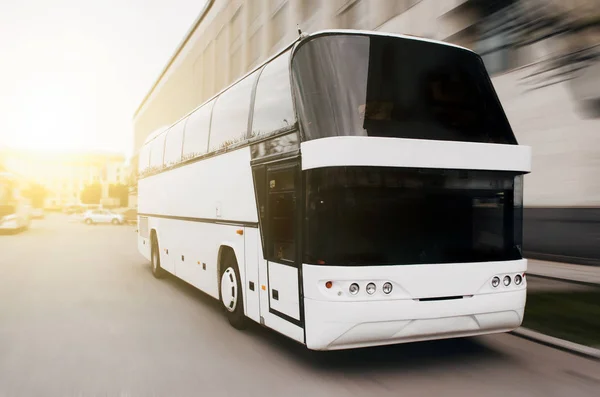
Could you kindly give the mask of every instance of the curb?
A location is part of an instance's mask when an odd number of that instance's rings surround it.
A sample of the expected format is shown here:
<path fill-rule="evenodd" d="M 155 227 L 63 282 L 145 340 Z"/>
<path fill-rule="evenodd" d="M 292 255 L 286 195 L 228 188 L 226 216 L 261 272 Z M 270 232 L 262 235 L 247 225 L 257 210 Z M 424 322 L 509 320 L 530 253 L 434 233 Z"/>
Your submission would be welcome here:
<path fill-rule="evenodd" d="M 526 328 L 520 327 L 511 332 L 511 334 L 548 346 L 552 347 L 588 358 L 600 361 L 600 349 L 590 347 L 540 333 Z"/>
<path fill-rule="evenodd" d="M 558 276 L 551 276 L 538 274 L 530 272 L 526 272 L 528 278 L 529 277 L 538 278 L 569 283 L 581 285 L 591 287 L 599 287 L 600 283 L 590 282 L 573 279 L 557 277 Z"/>

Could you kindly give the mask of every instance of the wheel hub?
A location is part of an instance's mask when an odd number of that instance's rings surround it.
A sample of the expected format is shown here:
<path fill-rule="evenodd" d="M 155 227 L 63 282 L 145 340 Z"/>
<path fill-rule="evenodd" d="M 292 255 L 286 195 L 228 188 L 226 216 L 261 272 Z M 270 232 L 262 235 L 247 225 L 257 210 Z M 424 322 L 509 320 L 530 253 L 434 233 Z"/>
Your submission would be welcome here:
<path fill-rule="evenodd" d="M 228 267 L 225 271 L 222 276 L 221 281 L 221 292 L 222 302 L 227 310 L 230 312 L 234 312 L 237 304 L 237 283 L 236 274 L 232 267 Z"/>

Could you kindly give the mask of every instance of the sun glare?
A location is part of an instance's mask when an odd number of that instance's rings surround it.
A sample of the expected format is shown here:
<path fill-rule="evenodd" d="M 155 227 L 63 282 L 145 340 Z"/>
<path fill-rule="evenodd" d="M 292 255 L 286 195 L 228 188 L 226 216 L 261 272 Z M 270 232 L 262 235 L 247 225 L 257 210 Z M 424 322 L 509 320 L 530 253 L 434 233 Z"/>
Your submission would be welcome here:
<path fill-rule="evenodd" d="M 13 130 L 9 135 L 9 139 L 13 145 L 21 148 L 47 151 L 51 152 L 82 149 L 85 145 L 86 138 L 90 139 L 91 128 L 88 121 L 86 129 L 86 121 L 94 118 L 94 114 L 85 108 L 81 100 L 77 100 L 77 90 L 63 84 L 50 83 L 46 82 L 37 85 L 35 81 L 27 85 L 15 99 L 19 104 L 20 114 L 15 119 Z M 35 88 L 30 86 L 35 84 Z"/>

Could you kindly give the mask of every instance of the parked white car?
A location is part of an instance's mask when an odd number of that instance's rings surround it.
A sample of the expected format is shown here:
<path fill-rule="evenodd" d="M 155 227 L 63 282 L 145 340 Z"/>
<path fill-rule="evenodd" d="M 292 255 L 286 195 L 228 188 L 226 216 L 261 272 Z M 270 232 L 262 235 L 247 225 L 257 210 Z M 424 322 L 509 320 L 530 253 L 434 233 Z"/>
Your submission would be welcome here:
<path fill-rule="evenodd" d="M 85 223 L 89 225 L 99 223 L 105 223 L 120 224 L 124 222 L 124 216 L 107 210 L 97 209 L 95 210 L 90 210 L 84 213 L 83 219 Z"/>

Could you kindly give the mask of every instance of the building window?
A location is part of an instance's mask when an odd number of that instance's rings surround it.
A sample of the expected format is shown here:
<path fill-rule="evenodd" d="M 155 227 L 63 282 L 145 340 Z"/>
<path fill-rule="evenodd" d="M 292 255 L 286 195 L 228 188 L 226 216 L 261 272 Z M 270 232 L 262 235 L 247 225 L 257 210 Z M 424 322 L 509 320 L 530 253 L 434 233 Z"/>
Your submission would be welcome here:
<path fill-rule="evenodd" d="M 227 67 L 226 63 L 227 61 L 228 47 L 226 40 L 226 27 L 223 27 L 218 35 L 216 39 L 216 67 L 215 74 L 217 86 L 216 90 L 220 90 L 227 85 Z"/>
<path fill-rule="evenodd" d="M 241 57 L 241 46 L 237 46 L 239 47 L 234 51 L 232 53 L 230 56 L 230 81 L 234 81 L 240 76 L 242 72 Z"/>
<path fill-rule="evenodd" d="M 321 7 L 320 1 L 318 0 L 302 0 L 300 5 L 302 18 L 305 21 L 311 18 Z"/>
<path fill-rule="evenodd" d="M 249 10 L 250 23 L 251 23 L 257 19 L 260 14 L 262 10 L 262 1 L 260 0 L 248 0 L 247 3 Z"/>
<path fill-rule="evenodd" d="M 363 0 L 350 0 L 345 5 L 340 8 L 340 15 L 344 27 L 355 29 L 369 29 L 369 1 Z"/>
<path fill-rule="evenodd" d="M 242 30 L 242 21 L 241 14 L 242 16 L 243 7 L 240 7 L 235 14 L 231 20 L 230 25 L 230 43 L 232 44 L 241 36 Z"/>
<path fill-rule="evenodd" d="M 252 36 L 250 40 L 249 47 L 250 65 L 254 65 L 260 57 L 261 53 L 261 49 L 262 27 L 259 27 L 256 31 Z"/>
<path fill-rule="evenodd" d="M 280 7 L 279 9 L 273 17 L 272 20 L 272 40 L 271 45 L 275 45 L 283 39 L 286 33 L 287 23 L 287 19 L 288 11 L 289 7 L 287 3 Z"/>

